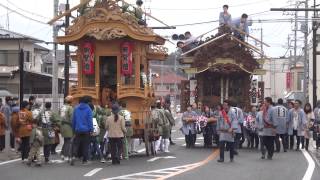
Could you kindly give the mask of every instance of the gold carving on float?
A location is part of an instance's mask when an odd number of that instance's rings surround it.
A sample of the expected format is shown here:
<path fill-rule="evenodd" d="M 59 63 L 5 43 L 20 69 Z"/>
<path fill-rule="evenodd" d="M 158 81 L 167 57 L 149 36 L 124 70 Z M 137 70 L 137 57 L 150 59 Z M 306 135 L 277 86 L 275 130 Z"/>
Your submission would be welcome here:
<path fill-rule="evenodd" d="M 251 74 L 258 75 L 265 75 L 266 74 L 266 70 L 264 69 L 254 69 L 253 73 Z"/>
<path fill-rule="evenodd" d="M 168 48 L 164 47 L 165 46 L 154 45 L 150 45 L 148 51 L 150 53 L 166 54 L 168 53 Z"/>
<path fill-rule="evenodd" d="M 105 28 L 93 27 L 89 29 L 86 34 L 88 36 L 96 38 L 98 40 L 110 40 L 120 38 L 127 36 L 127 35 L 123 30 L 116 28 Z"/>
<path fill-rule="evenodd" d="M 123 13 L 120 7 L 113 1 L 102 1 L 102 2 L 98 4 L 93 8 L 83 15 L 79 17 L 73 21 L 74 24 L 67 29 L 67 34 L 69 35 L 79 33 L 83 28 L 89 24 L 99 22 L 107 23 L 110 22 L 120 22 L 126 25 L 134 32 L 141 34 L 150 35 L 154 35 L 153 31 L 149 28 L 145 26 L 141 25 L 139 25 L 137 20 L 132 14 L 128 13 Z"/>

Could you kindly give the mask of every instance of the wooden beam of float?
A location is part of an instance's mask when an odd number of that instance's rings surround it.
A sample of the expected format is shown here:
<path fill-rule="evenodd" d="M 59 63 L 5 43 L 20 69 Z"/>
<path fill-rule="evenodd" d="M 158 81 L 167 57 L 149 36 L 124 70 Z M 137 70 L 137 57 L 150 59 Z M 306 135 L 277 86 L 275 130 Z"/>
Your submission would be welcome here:
<path fill-rule="evenodd" d="M 257 51 L 257 54 L 258 52 L 261 56 L 262 54 L 262 52 L 257 48 L 248 43 L 245 42 L 232 35 L 230 35 L 230 37 L 238 42 L 243 45 L 251 49 L 253 49 Z"/>
<path fill-rule="evenodd" d="M 229 35 L 226 33 L 213 39 L 208 41 L 209 42 L 206 42 L 188 51 L 182 54 L 181 55 L 181 56 L 185 56 L 186 54 L 190 54 L 189 53 L 194 51 L 204 46 L 206 46 L 206 45 L 211 43 L 221 38 L 227 36 L 225 35 Z"/>
<path fill-rule="evenodd" d="M 92 0 L 82 0 L 84 1 L 79 4 L 71 8 L 71 9 L 66 11 L 59 15 L 55 17 L 51 20 L 48 22 L 46 23 L 52 25 L 53 23 L 60 19 L 68 14 L 69 14 L 74 11 L 83 6 L 91 1 Z"/>
<path fill-rule="evenodd" d="M 217 27 L 200 35 L 195 38 L 194 40 L 196 40 L 211 32 L 216 30 L 220 27 L 222 27 L 220 26 L 218 27 Z M 192 40 L 191 42 L 184 44 L 184 46 L 182 47 L 184 47 L 194 42 Z"/>
<path fill-rule="evenodd" d="M 263 44 L 268 47 L 269 47 L 271 46 L 263 42 L 257 38 L 254 37 L 249 34 L 234 26 L 230 25 L 225 25 L 231 28 L 235 29 L 242 34 L 247 35 L 247 36 L 252 38 L 253 39 Z"/>
<path fill-rule="evenodd" d="M 235 37 L 236 36 L 231 35 L 232 38 L 241 44 L 251 49 L 260 55 L 261 55 L 267 59 L 270 59 L 264 55 L 259 49 L 249 44 L 242 41 Z"/>

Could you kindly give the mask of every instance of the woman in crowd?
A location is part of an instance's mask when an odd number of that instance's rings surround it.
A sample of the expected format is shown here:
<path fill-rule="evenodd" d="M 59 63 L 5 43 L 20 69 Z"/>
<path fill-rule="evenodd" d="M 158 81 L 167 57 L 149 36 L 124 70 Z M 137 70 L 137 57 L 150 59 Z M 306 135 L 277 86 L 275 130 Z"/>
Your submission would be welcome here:
<path fill-rule="evenodd" d="M 120 164 L 120 156 L 122 149 L 122 141 L 125 135 L 126 131 L 125 125 L 125 121 L 123 117 L 119 115 L 120 108 L 119 108 L 118 104 L 114 104 L 113 106 L 112 104 L 112 115 L 107 118 L 106 125 L 106 129 L 108 132 L 108 136 L 110 143 L 111 152 L 112 164 Z"/>
<path fill-rule="evenodd" d="M 315 118 L 315 116 L 312 110 L 311 104 L 310 103 L 306 103 L 304 109 L 304 111 L 306 115 L 307 121 L 307 125 L 305 131 L 305 148 L 308 152 L 309 144 L 309 139 L 310 139 L 312 135 L 312 131 L 310 130 L 312 130 Z"/>

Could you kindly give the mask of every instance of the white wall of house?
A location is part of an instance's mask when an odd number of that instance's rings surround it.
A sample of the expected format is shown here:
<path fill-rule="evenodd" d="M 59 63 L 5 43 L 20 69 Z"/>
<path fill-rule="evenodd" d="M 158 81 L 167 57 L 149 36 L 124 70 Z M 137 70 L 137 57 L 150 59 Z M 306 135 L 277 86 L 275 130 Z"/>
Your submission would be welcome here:
<path fill-rule="evenodd" d="M 310 44 L 309 55 L 309 86 L 308 91 L 309 97 L 309 101 L 312 105 L 313 101 L 313 57 L 312 44 Z M 316 70 L 317 74 L 317 99 L 320 100 L 320 57 L 318 54 L 317 59 L 317 66 Z M 320 48 L 318 44 L 317 52 L 318 51 L 320 51 Z M 318 34 L 320 34 L 319 32 Z"/>
<path fill-rule="evenodd" d="M 265 63 L 262 68 L 266 70 L 266 74 L 262 76 L 262 82 L 263 80 L 265 84 L 264 95 L 266 97 L 272 97 L 274 101 L 275 100 L 279 99 L 277 98 L 282 98 L 288 93 L 286 87 L 286 73 L 290 71 L 289 69 L 288 62 L 289 64 L 289 59 L 283 58 L 278 58 L 274 59 L 266 59 Z M 261 76 L 260 75 L 259 80 L 261 80 Z"/>

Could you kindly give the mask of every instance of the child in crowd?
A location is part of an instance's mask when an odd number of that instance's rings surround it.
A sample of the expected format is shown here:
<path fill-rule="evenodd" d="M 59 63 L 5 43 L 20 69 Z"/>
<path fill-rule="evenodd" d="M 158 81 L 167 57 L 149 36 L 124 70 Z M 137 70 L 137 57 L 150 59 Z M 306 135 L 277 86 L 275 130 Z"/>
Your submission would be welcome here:
<path fill-rule="evenodd" d="M 29 153 L 27 165 L 30 166 L 31 166 L 32 161 L 36 156 L 36 166 L 41 166 L 41 161 L 42 161 L 40 153 L 40 151 L 43 145 L 43 137 L 42 130 L 40 126 L 38 126 L 38 122 L 37 120 L 33 120 L 32 127 L 33 125 L 32 133 L 30 139 L 30 144 L 31 146 L 30 153 Z"/>

